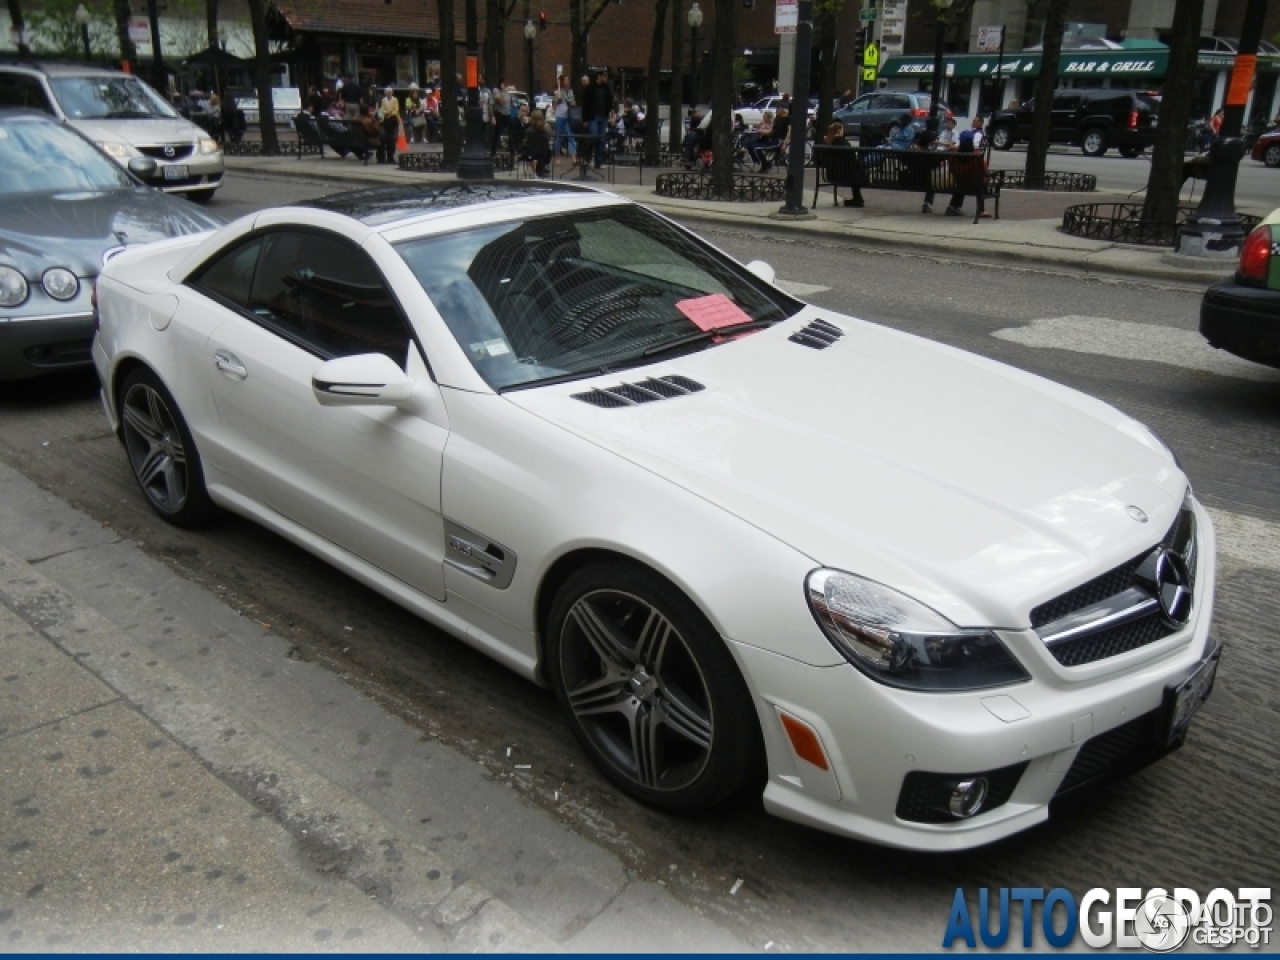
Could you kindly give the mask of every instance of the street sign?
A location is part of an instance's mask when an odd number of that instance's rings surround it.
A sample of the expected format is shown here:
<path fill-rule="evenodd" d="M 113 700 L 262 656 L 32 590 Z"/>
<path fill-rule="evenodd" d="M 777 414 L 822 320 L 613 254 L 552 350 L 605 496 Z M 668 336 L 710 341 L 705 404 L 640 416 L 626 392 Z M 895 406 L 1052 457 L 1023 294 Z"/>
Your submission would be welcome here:
<path fill-rule="evenodd" d="M 862 63 L 864 67 L 876 68 L 879 64 L 880 60 L 879 46 L 874 40 L 865 46 Z"/>
<path fill-rule="evenodd" d="M 879 9 L 875 7 L 868 7 L 860 10 L 859 15 L 859 20 L 863 22 L 873 22 L 879 19 Z"/>
<path fill-rule="evenodd" d="M 775 34 L 792 34 L 797 32 L 798 22 L 798 3 L 793 0 L 777 0 L 775 11 Z"/>
<path fill-rule="evenodd" d="M 151 37 L 149 19 L 135 17 L 128 20 L 128 34 L 130 41 L 136 45 L 145 44 L 149 45 Z"/>
<path fill-rule="evenodd" d="M 1003 27 L 997 26 L 981 26 L 977 27 L 976 44 L 976 52 L 982 53 L 987 52 L 996 52 L 1000 49 Z"/>
<path fill-rule="evenodd" d="M 862 72 L 862 80 L 869 83 L 874 82 L 877 78 L 877 73 L 876 68 L 872 67 L 864 68 Z"/>

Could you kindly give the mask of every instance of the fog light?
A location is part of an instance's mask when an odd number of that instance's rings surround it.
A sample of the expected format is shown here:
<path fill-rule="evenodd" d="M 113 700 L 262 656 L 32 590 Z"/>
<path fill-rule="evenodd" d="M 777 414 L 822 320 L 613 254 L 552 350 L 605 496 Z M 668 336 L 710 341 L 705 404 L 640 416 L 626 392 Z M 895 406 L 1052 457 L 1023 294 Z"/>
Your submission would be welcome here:
<path fill-rule="evenodd" d="M 988 782 L 984 776 L 956 782 L 951 792 L 948 802 L 948 810 L 955 819 L 965 819 L 976 815 L 982 810 L 988 795 Z"/>

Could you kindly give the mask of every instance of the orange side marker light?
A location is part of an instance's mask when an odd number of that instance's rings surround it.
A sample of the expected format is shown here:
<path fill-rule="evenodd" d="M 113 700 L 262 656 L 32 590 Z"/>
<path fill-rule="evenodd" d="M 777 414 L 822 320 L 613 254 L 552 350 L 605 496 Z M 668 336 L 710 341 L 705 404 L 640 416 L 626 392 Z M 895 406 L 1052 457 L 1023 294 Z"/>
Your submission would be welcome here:
<path fill-rule="evenodd" d="M 781 722 L 790 740 L 793 750 L 797 756 L 825 772 L 831 768 L 817 733 L 807 724 L 783 712 L 778 712 Z"/>

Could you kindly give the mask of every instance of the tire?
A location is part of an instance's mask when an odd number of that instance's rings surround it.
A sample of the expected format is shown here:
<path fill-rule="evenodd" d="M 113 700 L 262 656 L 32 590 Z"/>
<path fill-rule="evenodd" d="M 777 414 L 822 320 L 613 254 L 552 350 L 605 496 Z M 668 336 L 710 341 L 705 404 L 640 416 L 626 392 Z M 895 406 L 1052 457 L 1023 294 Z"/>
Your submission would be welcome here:
<path fill-rule="evenodd" d="M 1095 157 L 1101 157 L 1106 153 L 1108 148 L 1106 131 L 1101 128 L 1094 127 L 1084 131 L 1081 141 L 1081 149 L 1086 156 Z"/>
<path fill-rule="evenodd" d="M 127 375 L 119 391 L 121 434 L 135 479 L 151 507 L 167 522 L 183 527 L 195 527 L 207 520 L 215 510 L 205 487 L 201 462 L 189 430 L 171 394 L 148 368 L 138 368 Z"/>
<path fill-rule="evenodd" d="M 1136 146 L 1126 146 L 1124 147 L 1119 147 L 1118 151 L 1123 158 L 1135 158 L 1143 154 L 1145 148 Z"/>
<path fill-rule="evenodd" d="M 212 199 L 216 192 L 216 188 L 212 189 L 208 189 L 188 192 L 185 196 L 192 201 L 202 205 L 208 204 Z"/>
<path fill-rule="evenodd" d="M 991 141 L 994 149 L 1005 151 L 1010 150 L 1014 145 L 1016 141 L 1016 137 L 1012 128 L 1005 124 L 1001 124 L 994 127 L 991 132 Z"/>
<path fill-rule="evenodd" d="M 712 626 L 693 603 L 668 581 L 650 570 L 624 561 L 611 561 L 575 570 L 556 594 L 546 625 L 548 675 L 575 736 L 600 769 L 626 793 L 652 806 L 675 812 L 690 812 L 713 806 L 739 791 L 762 767 L 763 750 L 753 700 L 732 656 Z"/>
<path fill-rule="evenodd" d="M 1265 165 L 1272 168 L 1280 167 L 1280 143 L 1269 145 L 1263 153 L 1262 159 Z"/>

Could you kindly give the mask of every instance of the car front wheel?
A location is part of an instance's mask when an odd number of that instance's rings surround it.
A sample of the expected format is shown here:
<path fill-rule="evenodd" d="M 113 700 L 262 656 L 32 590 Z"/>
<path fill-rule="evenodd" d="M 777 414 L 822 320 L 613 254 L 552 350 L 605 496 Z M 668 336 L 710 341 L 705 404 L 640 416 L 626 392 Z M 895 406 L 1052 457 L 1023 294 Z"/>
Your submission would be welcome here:
<path fill-rule="evenodd" d="M 1015 137 L 1011 128 L 1005 125 L 997 125 L 991 130 L 992 145 L 994 148 L 1003 151 L 1011 149 L 1015 141 Z"/>
<path fill-rule="evenodd" d="M 1269 145 L 1263 154 L 1263 161 L 1266 166 L 1274 168 L 1280 166 L 1280 143 Z"/>
<path fill-rule="evenodd" d="M 1101 128 L 1091 128 L 1084 133 L 1081 143 L 1082 151 L 1086 156 L 1099 157 L 1105 154 L 1108 148 L 1106 134 Z"/>
<path fill-rule="evenodd" d="M 673 811 L 692 811 L 716 804 L 739 790 L 756 773 L 762 752 L 752 697 L 727 647 L 696 606 L 668 581 L 649 570 L 620 561 L 582 568 L 570 575 L 555 597 L 547 625 L 547 659 L 549 678 L 578 740 L 605 773 L 628 793 L 647 804 Z"/>
<path fill-rule="evenodd" d="M 208 518 L 213 508 L 204 483 L 202 466 L 189 430 L 171 394 L 150 370 L 140 367 L 127 376 L 120 390 L 120 413 L 122 436 L 134 475 L 149 504 L 164 520 L 179 526 L 196 526 Z"/>

